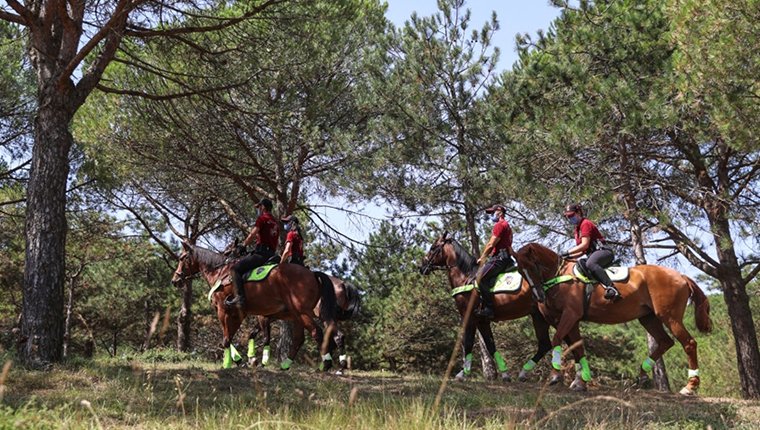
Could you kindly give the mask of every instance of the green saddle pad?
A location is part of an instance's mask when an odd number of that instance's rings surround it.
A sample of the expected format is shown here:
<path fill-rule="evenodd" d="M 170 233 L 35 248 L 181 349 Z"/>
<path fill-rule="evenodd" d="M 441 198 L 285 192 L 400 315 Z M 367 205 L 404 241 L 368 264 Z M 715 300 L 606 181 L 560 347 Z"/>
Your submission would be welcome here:
<path fill-rule="evenodd" d="M 629 269 L 626 267 L 621 267 L 614 266 L 604 269 L 612 282 L 623 282 L 627 280 L 629 275 Z M 573 269 L 573 275 L 581 281 L 585 283 L 597 283 L 598 281 L 589 278 L 580 273 L 577 263 Z"/>
<path fill-rule="evenodd" d="M 268 264 L 261 266 L 254 269 L 246 276 L 243 278 L 247 281 L 261 281 L 265 279 L 269 274 L 273 268 L 277 266 L 277 264 Z"/>
<path fill-rule="evenodd" d="M 520 290 L 522 283 L 522 277 L 515 267 L 506 272 L 499 274 L 496 279 L 494 286 L 491 290 L 494 294 L 499 293 L 512 293 Z M 467 284 L 453 289 L 450 295 L 455 296 L 462 293 L 471 291 L 476 288 L 476 284 Z"/>

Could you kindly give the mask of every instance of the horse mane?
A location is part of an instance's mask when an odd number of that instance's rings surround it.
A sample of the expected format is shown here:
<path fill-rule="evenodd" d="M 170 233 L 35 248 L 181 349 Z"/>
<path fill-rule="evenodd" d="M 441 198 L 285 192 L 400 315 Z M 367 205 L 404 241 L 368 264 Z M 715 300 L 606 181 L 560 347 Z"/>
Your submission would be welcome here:
<path fill-rule="evenodd" d="M 477 263 L 477 259 L 466 250 L 460 243 L 455 240 L 453 240 L 450 242 L 454 250 L 456 261 L 455 263 L 457 268 L 463 273 L 469 275 L 473 274 L 478 267 Z"/>
<path fill-rule="evenodd" d="M 214 267 L 223 265 L 227 262 L 227 258 L 224 255 L 208 249 L 197 246 L 192 246 L 194 258 L 201 264 Z"/>

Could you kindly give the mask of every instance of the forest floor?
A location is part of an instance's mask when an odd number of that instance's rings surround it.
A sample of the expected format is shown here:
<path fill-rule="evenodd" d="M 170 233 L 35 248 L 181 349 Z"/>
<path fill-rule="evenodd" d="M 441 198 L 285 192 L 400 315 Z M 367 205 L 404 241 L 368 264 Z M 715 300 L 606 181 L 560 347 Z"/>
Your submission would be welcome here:
<path fill-rule="evenodd" d="M 341 376 L 316 372 L 306 365 L 298 365 L 286 372 L 273 368 L 238 368 L 223 370 L 215 363 L 196 361 L 174 363 L 133 361 L 111 359 L 71 363 L 43 372 L 11 368 L 4 381 L 0 381 L 0 428 L 144 428 L 177 429 L 181 428 L 352 429 L 544 428 L 641 429 L 760 429 L 760 402 L 729 398 L 688 397 L 655 391 L 592 385 L 586 393 L 574 393 L 565 386 L 548 386 L 541 381 L 503 383 L 476 378 L 465 382 L 447 381 L 438 406 L 435 401 L 442 384 L 440 375 L 401 375 L 384 372 L 350 372 Z"/>

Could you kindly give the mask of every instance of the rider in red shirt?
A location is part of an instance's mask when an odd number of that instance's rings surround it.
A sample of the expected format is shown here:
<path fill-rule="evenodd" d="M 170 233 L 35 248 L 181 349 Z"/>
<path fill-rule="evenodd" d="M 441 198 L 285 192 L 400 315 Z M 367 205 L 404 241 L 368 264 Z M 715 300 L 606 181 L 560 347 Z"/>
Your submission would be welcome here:
<path fill-rule="evenodd" d="M 245 308 L 245 296 L 243 275 L 247 272 L 266 263 L 269 259 L 275 255 L 279 233 L 279 225 L 272 215 L 271 212 L 273 205 L 271 200 L 267 198 L 262 198 L 255 206 L 259 213 L 253 229 L 243 242 L 243 246 L 246 247 L 255 241 L 253 253 L 237 261 L 232 268 L 232 279 L 236 294 L 234 299 L 226 301 L 226 306 L 237 306 L 241 308 Z"/>
<path fill-rule="evenodd" d="M 482 308 L 475 312 L 478 316 L 490 319 L 494 317 L 493 306 L 493 295 L 491 291 L 495 283 L 497 276 L 508 268 L 514 265 L 512 243 L 513 236 L 511 227 L 505 218 L 505 207 L 497 204 L 485 210 L 487 214 L 492 214 L 492 219 L 495 223 L 492 231 L 492 235 L 477 262 L 481 267 L 478 272 L 477 281 L 480 293 Z"/>
<path fill-rule="evenodd" d="M 280 219 L 282 220 L 284 229 L 287 233 L 285 241 L 285 247 L 282 254 L 280 262 L 281 264 L 287 262 L 294 264 L 304 265 L 303 241 L 298 219 L 292 215 L 288 215 Z"/>
<path fill-rule="evenodd" d="M 608 300 L 615 300 L 621 297 L 619 292 L 611 281 L 604 268 L 609 266 L 614 261 L 614 254 L 610 248 L 605 244 L 605 239 L 593 222 L 584 217 L 583 209 L 580 204 L 571 204 L 566 207 L 564 215 L 571 223 L 575 225 L 574 234 L 576 246 L 561 255 L 564 258 L 577 258 L 586 255 L 587 257 L 585 265 L 598 281 L 602 283 L 606 291 L 604 297 Z"/>

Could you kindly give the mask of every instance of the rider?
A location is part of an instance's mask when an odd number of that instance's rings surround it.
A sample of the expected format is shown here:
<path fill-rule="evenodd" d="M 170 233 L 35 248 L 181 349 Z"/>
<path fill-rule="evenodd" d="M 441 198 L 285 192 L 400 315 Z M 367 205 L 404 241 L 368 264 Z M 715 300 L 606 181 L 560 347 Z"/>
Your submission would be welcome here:
<path fill-rule="evenodd" d="M 280 260 L 280 264 L 287 262 L 300 265 L 304 265 L 303 241 L 298 219 L 292 214 L 281 218 L 284 229 L 287 233 L 285 241 L 285 247 Z"/>
<path fill-rule="evenodd" d="M 273 205 L 271 200 L 267 198 L 263 198 L 254 206 L 257 208 L 258 214 L 254 227 L 243 242 L 243 246 L 246 247 L 255 241 L 255 246 L 252 254 L 242 258 L 235 263 L 232 268 L 233 277 L 233 282 L 235 289 L 236 297 L 226 302 L 226 305 L 231 306 L 235 305 L 241 308 L 245 307 L 245 296 L 243 275 L 247 272 L 262 265 L 268 260 L 275 255 L 279 232 L 279 227 L 271 212 Z"/>
<path fill-rule="evenodd" d="M 621 297 L 619 292 L 614 286 L 604 268 L 610 265 L 614 259 L 614 254 L 612 250 L 606 246 L 605 239 L 601 234 L 595 224 L 584 216 L 583 210 L 581 204 L 569 204 L 566 208 L 564 215 L 571 223 L 575 225 L 574 234 L 576 245 L 561 255 L 564 258 L 575 258 L 587 255 L 586 266 L 598 281 L 602 283 L 605 289 L 605 299 L 610 300 L 615 300 Z"/>
<path fill-rule="evenodd" d="M 477 311 L 476 315 L 486 318 L 493 318 L 493 295 L 490 290 L 494 285 L 497 276 L 508 268 L 514 265 L 512 243 L 513 236 L 511 227 L 505 218 L 506 207 L 496 204 L 485 210 L 487 214 L 492 214 L 491 220 L 495 223 L 490 239 L 477 262 L 481 266 L 478 272 L 477 278 L 482 304 L 482 308 Z"/>

